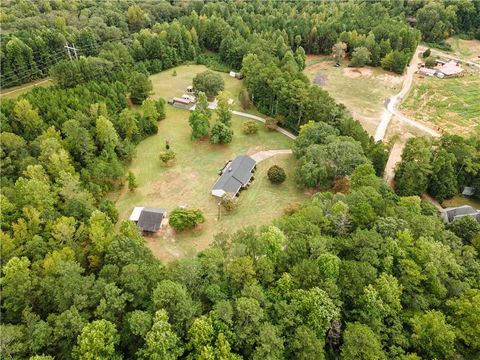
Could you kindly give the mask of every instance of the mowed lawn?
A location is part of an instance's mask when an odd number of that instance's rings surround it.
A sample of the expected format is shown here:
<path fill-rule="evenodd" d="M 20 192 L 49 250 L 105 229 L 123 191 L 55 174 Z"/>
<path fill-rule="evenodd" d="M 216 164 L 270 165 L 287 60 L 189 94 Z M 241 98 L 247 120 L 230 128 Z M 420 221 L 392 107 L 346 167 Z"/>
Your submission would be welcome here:
<path fill-rule="evenodd" d="M 290 149 L 292 140 L 277 132 L 269 132 L 259 123 L 260 130 L 258 134 L 246 136 L 242 132 L 242 125 L 247 119 L 233 115 L 232 124 L 234 139 L 230 145 L 211 145 L 207 140 L 194 142 L 190 140 L 191 130 L 188 123 L 189 111 L 167 106 L 166 119 L 160 121 L 158 134 L 143 141 L 137 146 L 136 155 L 129 169 L 135 174 L 139 186 L 134 192 L 130 192 L 125 188 L 110 195 L 115 201 L 122 220 L 127 219 L 135 206 L 158 207 L 165 208 L 170 211 L 179 205 L 202 209 L 207 221 L 195 230 L 179 234 L 170 229 L 146 238 L 148 245 L 156 256 L 163 261 L 168 262 L 180 257 L 192 255 L 205 248 L 213 241 L 215 234 L 224 231 L 229 233 L 247 225 L 265 225 L 282 214 L 284 207 L 291 202 L 302 201 L 308 197 L 294 185 L 293 176 L 296 159 L 291 155 L 279 155 L 258 164 L 253 184 L 239 195 L 239 207 L 231 213 L 223 213 L 218 221 L 218 200 L 210 194 L 211 188 L 218 177 L 218 173 L 228 159 L 232 159 L 239 154 L 252 154 L 258 151 L 273 149 Z M 205 67 L 191 66 L 177 68 L 177 77 L 171 77 L 171 70 L 153 76 L 154 86 L 157 92 L 153 97 L 161 96 L 168 98 L 187 86 L 194 74 L 186 74 L 187 70 L 201 72 Z M 266 176 L 267 169 L 274 164 L 282 166 L 287 171 L 287 181 L 279 186 L 271 185 Z M 166 139 L 177 156 L 173 165 L 165 167 L 158 158 L 160 151 L 164 150 Z M 233 79 L 225 84 L 230 92 L 240 91 L 241 81 Z M 168 80 L 169 86 L 162 83 Z"/>
<path fill-rule="evenodd" d="M 329 92 L 331 96 L 339 102 L 344 104 L 369 133 L 373 135 L 382 115 L 385 100 L 399 92 L 401 88 L 403 80 L 403 76 L 388 72 L 378 67 L 350 68 L 347 60 L 342 61 L 342 66 L 337 68 L 331 58 L 326 56 L 308 56 L 306 66 L 304 73 L 308 76 L 312 83 L 321 83 L 321 87 Z"/>
<path fill-rule="evenodd" d="M 480 134 L 480 76 L 479 72 L 469 72 L 463 77 L 447 79 L 439 79 L 435 77 L 421 77 L 415 74 L 414 83 L 411 90 L 401 106 L 401 111 L 407 116 L 409 116 L 416 120 L 426 122 L 431 122 L 441 129 L 441 131 L 463 135 Z"/>
<path fill-rule="evenodd" d="M 162 96 L 166 101 L 174 97 L 179 97 L 186 93 L 186 88 L 190 85 L 192 85 L 192 81 L 195 75 L 209 69 L 203 65 L 193 65 L 184 65 L 155 74 L 150 76 L 153 86 L 153 93 L 152 98 L 156 99 Z M 238 98 L 242 87 L 242 81 L 231 77 L 227 73 L 216 72 L 221 75 L 225 83 L 225 90 L 231 93 L 231 97 L 235 102 L 233 108 L 240 111 Z M 173 76 L 174 70 L 177 75 Z"/>

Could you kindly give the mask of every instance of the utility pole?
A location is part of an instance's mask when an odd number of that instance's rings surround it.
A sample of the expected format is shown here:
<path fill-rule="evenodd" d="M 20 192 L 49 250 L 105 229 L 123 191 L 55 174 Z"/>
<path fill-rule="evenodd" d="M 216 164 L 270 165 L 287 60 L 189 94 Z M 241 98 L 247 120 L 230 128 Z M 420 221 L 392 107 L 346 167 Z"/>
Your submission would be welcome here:
<path fill-rule="evenodd" d="M 71 51 L 73 51 L 73 52 L 75 59 L 78 59 L 77 49 L 76 49 L 74 44 L 71 45 L 73 46 L 69 46 L 67 42 L 65 48 L 67 49 L 68 55 L 70 60 L 72 60 L 72 55 Z"/>

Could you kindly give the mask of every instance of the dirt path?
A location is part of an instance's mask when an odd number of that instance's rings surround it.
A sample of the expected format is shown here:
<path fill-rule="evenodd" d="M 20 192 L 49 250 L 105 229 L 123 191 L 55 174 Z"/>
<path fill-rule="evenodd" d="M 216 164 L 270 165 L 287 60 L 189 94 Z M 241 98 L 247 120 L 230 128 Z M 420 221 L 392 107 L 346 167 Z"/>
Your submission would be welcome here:
<path fill-rule="evenodd" d="M 276 155 L 283 154 L 292 154 L 292 150 L 290 149 L 284 149 L 280 150 L 272 150 L 260 151 L 251 155 L 250 156 L 258 163 L 260 162 Z"/>
<path fill-rule="evenodd" d="M 384 176 L 384 180 L 393 190 L 394 184 L 395 169 L 397 165 L 401 160 L 402 155 L 405 145 L 404 141 L 395 143 L 390 152 L 388 160 L 385 167 Z"/>
<path fill-rule="evenodd" d="M 260 122 L 265 123 L 265 119 L 255 115 L 238 111 L 232 110 L 231 112 L 236 115 L 252 119 Z M 295 140 L 296 136 L 286 130 L 282 128 L 277 126 L 275 130 L 283 134 L 293 140 Z"/>
<path fill-rule="evenodd" d="M 37 80 L 30 84 L 22 85 L 12 88 L 12 89 L 5 92 L 0 92 L 0 97 L 3 97 L 15 92 L 23 91 L 30 88 L 38 86 L 45 83 L 49 82 L 50 80 L 49 78 L 45 78 L 45 79 L 39 81 Z"/>
<path fill-rule="evenodd" d="M 432 204 L 440 211 L 442 211 L 444 209 L 437 200 L 433 198 L 433 197 L 426 193 L 425 193 L 420 197 L 425 200 L 430 202 Z"/>
<path fill-rule="evenodd" d="M 400 120 L 413 126 L 434 137 L 440 137 L 439 133 L 429 127 L 407 117 L 400 113 L 397 108 L 409 91 L 413 82 L 413 77 L 418 67 L 418 65 L 421 61 L 419 56 L 425 49 L 419 45 L 416 50 L 408 67 L 404 79 L 403 85 L 401 91 L 396 95 L 386 100 L 384 104 L 385 109 L 381 117 L 381 120 L 376 130 L 374 137 L 375 141 L 380 141 L 384 139 L 388 127 L 393 115 L 397 116 Z"/>

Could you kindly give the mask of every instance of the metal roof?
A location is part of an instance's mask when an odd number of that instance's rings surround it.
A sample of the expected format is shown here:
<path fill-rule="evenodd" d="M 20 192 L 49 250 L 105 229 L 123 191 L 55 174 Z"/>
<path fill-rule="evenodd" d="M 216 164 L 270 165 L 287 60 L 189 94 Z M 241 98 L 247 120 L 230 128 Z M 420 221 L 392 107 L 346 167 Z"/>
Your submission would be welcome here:
<path fill-rule="evenodd" d="M 480 221 L 480 212 L 472 207 L 467 205 L 462 206 L 449 208 L 445 208 L 442 212 L 443 216 L 444 216 L 445 220 L 448 220 L 448 222 L 452 222 L 454 220 L 464 216 L 471 216 Z"/>
<path fill-rule="evenodd" d="M 223 190 L 224 192 L 236 194 L 242 186 L 246 185 L 250 180 L 252 176 L 252 171 L 256 164 L 256 161 L 249 156 L 245 155 L 238 156 L 232 161 L 227 164 L 223 170 L 221 175 L 214 185 L 212 190 Z"/>
<path fill-rule="evenodd" d="M 143 231 L 155 232 L 159 230 L 163 219 L 166 215 L 166 209 L 147 208 L 143 208 L 137 223 L 137 226 Z"/>

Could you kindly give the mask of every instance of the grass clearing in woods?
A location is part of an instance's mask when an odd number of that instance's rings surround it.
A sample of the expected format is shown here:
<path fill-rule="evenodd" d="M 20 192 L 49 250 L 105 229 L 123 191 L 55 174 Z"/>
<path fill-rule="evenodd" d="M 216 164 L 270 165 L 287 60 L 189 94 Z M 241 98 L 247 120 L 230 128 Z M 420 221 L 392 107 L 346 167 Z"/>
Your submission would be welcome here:
<path fill-rule="evenodd" d="M 399 92 L 402 85 L 403 77 L 384 70 L 378 67 L 348 68 L 348 60 L 343 60 L 340 67 L 333 67 L 334 63 L 331 57 L 318 55 L 313 56 L 307 56 L 306 65 L 304 72 L 313 84 L 317 79 L 323 89 L 327 90 L 335 100 L 345 105 L 353 115 L 371 135 L 373 135 L 382 115 L 385 100 Z"/>
<path fill-rule="evenodd" d="M 456 207 L 465 205 L 469 205 L 476 209 L 480 209 L 480 201 L 469 197 L 466 197 L 460 194 L 456 196 L 451 199 L 446 200 L 441 204 L 443 208 L 452 207 Z"/>
<path fill-rule="evenodd" d="M 203 65 L 183 65 L 155 74 L 150 76 L 153 86 L 153 93 L 152 98 L 157 99 L 161 97 L 167 101 L 174 97 L 180 97 L 186 93 L 186 88 L 190 85 L 192 85 L 192 81 L 196 74 L 197 74 L 210 69 Z M 239 103 L 239 95 L 244 81 L 230 77 L 228 73 L 216 72 L 221 75 L 225 83 L 225 90 L 231 93 L 231 97 L 235 102 L 232 107 L 234 110 L 241 110 Z M 176 71 L 176 76 L 171 75 Z"/>
<path fill-rule="evenodd" d="M 471 61 L 475 62 L 480 64 L 480 40 L 468 40 L 462 39 L 458 37 L 452 37 L 446 40 L 451 45 L 452 49 L 451 54 L 454 56 L 464 60 Z"/>
<path fill-rule="evenodd" d="M 308 197 L 294 185 L 293 174 L 296 161 L 293 155 L 277 155 L 258 164 L 252 185 L 240 194 L 238 208 L 228 215 L 223 210 L 221 219 L 217 221 L 218 211 L 218 199 L 213 197 L 210 192 L 220 170 L 226 161 L 240 154 L 252 154 L 262 150 L 289 149 L 292 141 L 280 133 L 267 131 L 260 123 L 258 133 L 254 135 L 243 135 L 243 123 L 249 119 L 233 115 L 232 120 L 232 128 L 234 132 L 233 143 L 226 145 L 211 145 L 208 140 L 194 142 L 190 140 L 191 129 L 188 123 L 189 111 L 166 105 L 166 119 L 160 121 L 158 134 L 142 141 L 136 148 L 136 155 L 128 170 L 134 172 L 139 186 L 133 193 L 124 188 L 109 195 L 115 201 L 120 215 L 120 220 L 126 220 L 135 206 L 161 207 L 171 211 L 179 205 L 201 209 L 207 220 L 196 229 L 178 234 L 169 229 L 146 238 L 148 245 L 155 255 L 163 261 L 168 262 L 181 257 L 193 255 L 205 248 L 213 241 L 215 234 L 224 231 L 231 233 L 235 230 L 248 225 L 260 225 L 267 224 L 282 214 L 284 207 L 291 202 L 303 201 Z M 161 96 L 165 98 L 182 95 L 196 73 L 204 71 L 206 67 L 195 65 L 176 67 L 177 77 L 170 76 L 174 68 L 152 76 L 154 84 L 154 98 Z M 271 185 L 266 176 L 268 168 L 275 164 L 283 167 L 287 174 L 287 180 L 282 185 Z M 165 140 L 169 141 L 171 148 L 177 155 L 172 166 L 165 167 L 159 159 L 159 153 L 165 149 Z M 226 79 L 226 90 L 234 94 L 241 90 L 241 81 L 232 78 Z M 216 120 L 214 114 L 211 123 Z"/>
<path fill-rule="evenodd" d="M 470 69 L 466 69 L 466 75 L 456 78 L 449 78 L 439 79 L 435 77 L 423 77 L 415 75 L 412 87 L 408 95 L 399 108 L 403 114 L 416 120 L 428 123 L 432 123 L 443 131 L 456 134 L 463 135 L 480 134 L 480 72 Z"/>
<path fill-rule="evenodd" d="M 0 99 L 14 99 L 26 92 L 31 90 L 35 87 L 46 87 L 51 85 L 52 81 L 49 79 L 39 79 L 28 83 L 13 87 L 4 89 L 1 89 L 0 94 Z"/>

